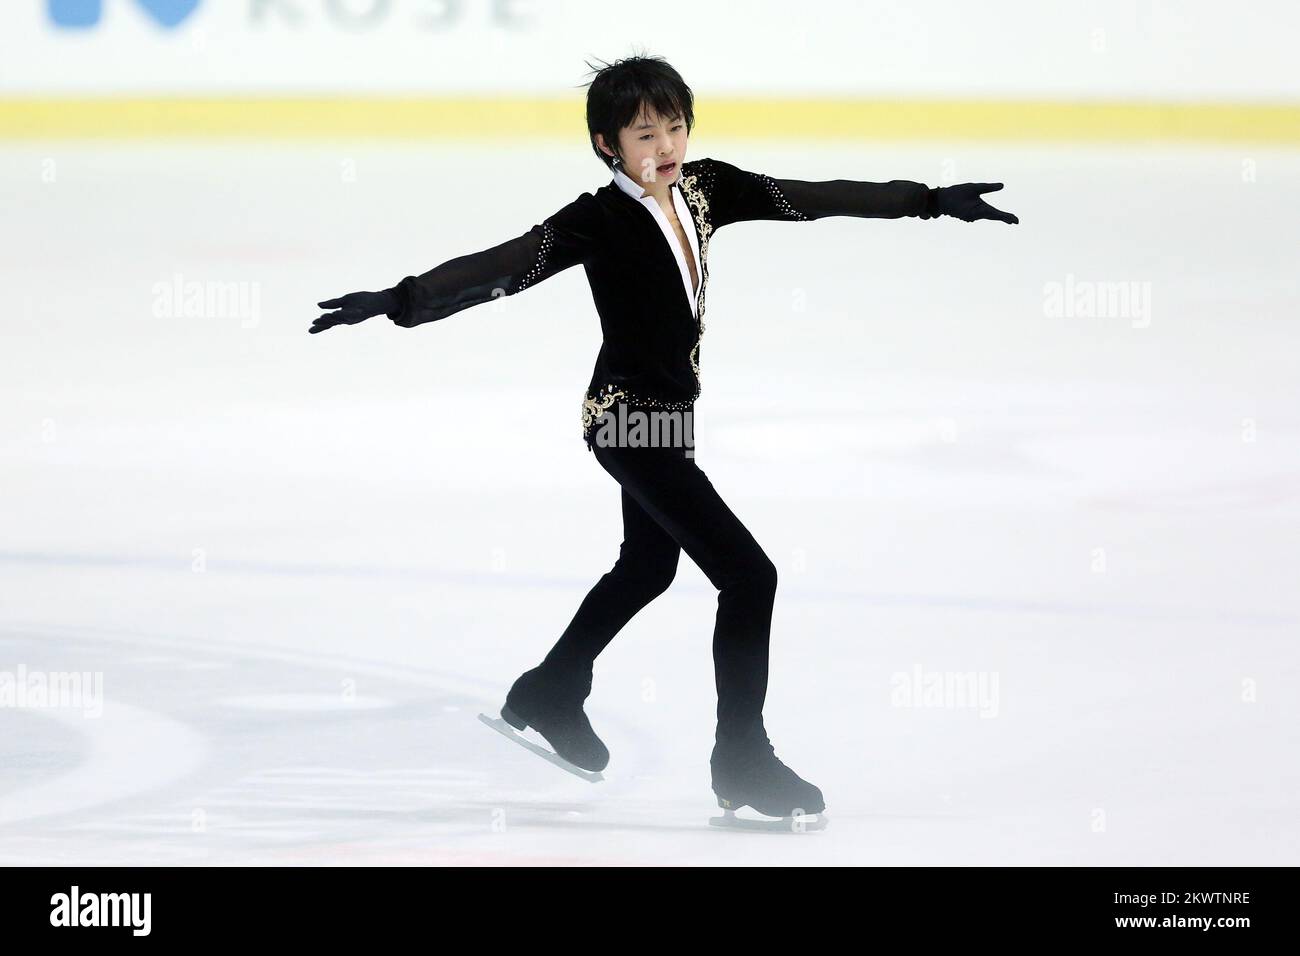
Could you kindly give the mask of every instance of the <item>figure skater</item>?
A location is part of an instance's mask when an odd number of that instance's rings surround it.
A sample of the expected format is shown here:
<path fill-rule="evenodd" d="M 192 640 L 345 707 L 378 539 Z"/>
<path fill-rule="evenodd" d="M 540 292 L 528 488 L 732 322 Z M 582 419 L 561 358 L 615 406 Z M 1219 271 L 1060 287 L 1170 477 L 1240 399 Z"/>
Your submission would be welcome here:
<path fill-rule="evenodd" d="M 594 585 L 545 659 L 514 681 L 500 713 L 518 731 L 532 725 L 563 759 L 588 772 L 602 771 L 610 756 L 582 709 L 591 689 L 594 660 L 636 613 L 670 586 L 683 549 L 719 591 L 712 643 L 717 696 L 717 723 L 711 760 L 712 788 L 724 809 L 748 806 L 772 818 L 824 812 L 823 794 L 777 759 L 763 722 L 777 568 L 694 461 L 693 414 L 700 388 L 699 367 L 708 277 L 708 248 L 715 231 L 738 222 L 757 220 L 800 222 L 836 216 L 884 219 L 950 217 L 1018 223 L 1017 217 L 992 207 L 979 197 L 1003 185 L 971 183 L 933 189 L 917 182 L 808 181 L 777 179 L 710 158 L 687 161 L 689 136 L 694 124 L 693 93 L 676 70 L 660 57 L 636 56 L 601 65 L 587 85 L 586 114 L 591 148 L 614 176 L 610 182 L 579 197 L 521 235 L 483 251 L 452 259 L 381 292 L 355 292 L 319 303 L 327 312 L 313 322 L 312 333 L 382 315 L 405 329 L 432 322 L 503 295 L 514 295 L 580 263 L 584 267 L 604 336 L 581 406 L 582 435 L 595 460 L 621 487 L 623 539 L 618 560 Z M 669 426 L 670 441 L 647 440 L 645 423 Z"/>

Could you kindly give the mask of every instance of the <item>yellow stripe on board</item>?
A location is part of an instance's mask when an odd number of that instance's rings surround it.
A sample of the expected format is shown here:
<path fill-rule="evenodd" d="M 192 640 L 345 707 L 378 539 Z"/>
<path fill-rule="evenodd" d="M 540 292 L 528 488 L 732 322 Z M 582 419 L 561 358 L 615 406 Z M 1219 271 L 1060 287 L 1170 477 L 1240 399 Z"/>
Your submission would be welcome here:
<path fill-rule="evenodd" d="M 710 98 L 697 104 L 697 131 L 716 137 L 815 140 L 972 140 L 1253 143 L 1300 144 L 1300 105 L 1097 102 Z M 586 136 L 582 99 L 529 99 L 490 97 L 388 97 L 149 98 L 38 98 L 0 99 L 0 139 L 232 137 L 291 139 L 370 137 L 389 139 L 566 139 Z"/>

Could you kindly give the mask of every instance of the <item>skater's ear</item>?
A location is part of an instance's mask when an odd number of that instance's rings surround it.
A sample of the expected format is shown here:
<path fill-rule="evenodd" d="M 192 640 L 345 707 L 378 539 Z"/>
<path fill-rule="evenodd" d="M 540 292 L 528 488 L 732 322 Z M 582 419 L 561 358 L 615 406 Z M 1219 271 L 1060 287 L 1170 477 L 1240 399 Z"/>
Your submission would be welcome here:
<path fill-rule="evenodd" d="M 616 162 L 621 160 L 616 147 L 611 148 L 607 142 L 603 134 L 598 132 L 594 137 L 596 145 L 603 154 Z"/>

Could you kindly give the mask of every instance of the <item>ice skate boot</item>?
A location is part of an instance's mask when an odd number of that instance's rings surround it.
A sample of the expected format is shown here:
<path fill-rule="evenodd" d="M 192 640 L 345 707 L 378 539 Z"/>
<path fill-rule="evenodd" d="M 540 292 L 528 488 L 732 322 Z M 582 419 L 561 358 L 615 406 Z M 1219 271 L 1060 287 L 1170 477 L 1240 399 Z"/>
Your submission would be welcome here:
<path fill-rule="evenodd" d="M 759 734 L 751 743 L 716 745 L 710 760 L 713 787 L 719 806 L 726 812 L 723 817 L 709 820 L 713 825 L 792 832 L 823 829 L 826 825 L 824 797 L 819 788 L 804 780 L 777 758 L 765 734 Z M 736 816 L 735 811 L 743 807 L 750 807 L 770 820 L 752 820 Z"/>
<path fill-rule="evenodd" d="M 501 711 L 501 720 L 516 732 L 531 727 L 554 748 L 554 762 L 587 780 L 602 780 L 600 773 L 609 762 L 609 750 L 595 733 L 583 709 L 583 702 L 591 691 L 592 674 L 590 669 L 543 663 L 520 676 L 511 688 Z M 547 752 L 501 727 L 496 727 L 508 736 L 514 736 L 523 745 L 545 757 Z M 489 718 L 483 718 L 486 723 L 494 724 Z"/>

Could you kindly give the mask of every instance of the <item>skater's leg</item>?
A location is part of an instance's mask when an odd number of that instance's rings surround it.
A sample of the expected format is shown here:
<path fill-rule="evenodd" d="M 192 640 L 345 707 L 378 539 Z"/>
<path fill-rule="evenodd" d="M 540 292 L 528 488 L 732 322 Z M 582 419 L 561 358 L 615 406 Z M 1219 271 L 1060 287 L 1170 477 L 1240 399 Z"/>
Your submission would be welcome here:
<path fill-rule="evenodd" d="M 677 570 L 681 547 L 641 506 L 625 488 L 621 494 L 624 535 L 618 560 L 588 593 L 566 629 L 544 660 L 549 664 L 564 664 L 590 669 L 594 660 L 633 616 L 669 587 Z"/>
<path fill-rule="evenodd" d="M 740 745 L 765 736 L 761 717 L 767 686 L 770 627 L 777 581 L 777 568 L 725 502 L 692 457 L 686 457 L 680 448 L 600 446 L 593 449 L 599 462 L 692 559 L 719 591 L 713 643 L 718 704 L 717 742 L 721 745 Z"/>
<path fill-rule="evenodd" d="M 621 493 L 625 536 L 618 561 L 589 592 L 562 636 L 540 665 L 517 678 L 508 695 L 502 718 L 514 726 L 531 725 L 554 747 L 557 755 L 587 771 L 602 771 L 609 759 L 608 749 L 595 733 L 581 705 L 591 691 L 594 660 L 615 635 L 642 608 L 668 587 L 676 572 L 681 548 L 626 491 Z"/>
<path fill-rule="evenodd" d="M 733 810 L 747 805 L 769 816 L 788 817 L 800 812 L 821 813 L 826 806 L 820 789 L 798 776 L 776 757 L 763 723 L 762 712 L 766 694 L 770 630 L 777 580 L 775 565 L 723 500 L 694 459 L 681 448 L 660 446 L 629 447 L 597 444 L 593 449 L 599 462 L 701 569 L 719 591 L 713 645 L 718 702 L 716 742 L 710 760 L 713 788 L 721 807 Z"/>

